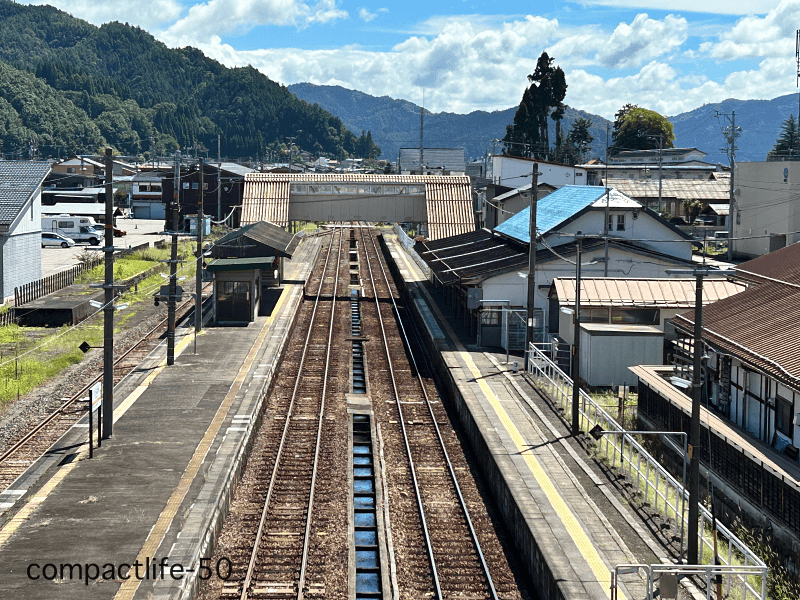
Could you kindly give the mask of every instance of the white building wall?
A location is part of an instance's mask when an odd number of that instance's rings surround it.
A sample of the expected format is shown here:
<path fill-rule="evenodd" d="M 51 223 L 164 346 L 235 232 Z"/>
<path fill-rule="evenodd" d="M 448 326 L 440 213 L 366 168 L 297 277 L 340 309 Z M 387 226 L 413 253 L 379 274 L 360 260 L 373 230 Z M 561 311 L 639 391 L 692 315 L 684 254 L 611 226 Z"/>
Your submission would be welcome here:
<path fill-rule="evenodd" d="M 492 156 L 490 177 L 494 183 L 513 188 L 517 188 L 530 185 L 533 161 L 519 158 L 499 155 Z M 587 185 L 587 174 L 585 169 L 543 162 L 538 162 L 539 183 L 547 183 L 556 187 L 561 187 L 565 185 Z"/>
<path fill-rule="evenodd" d="M 774 162 L 744 162 L 736 165 L 734 187 L 740 191 L 736 195 L 736 209 L 734 219 L 734 237 L 733 248 L 736 253 L 754 257 L 768 253 L 771 248 L 771 235 L 786 236 L 785 244 L 789 245 L 800 241 L 800 234 L 789 234 L 800 230 L 800 203 L 796 199 L 800 186 L 800 161 L 778 161 Z M 749 236 L 751 239 L 736 239 Z M 782 243 L 782 238 L 778 238 L 777 242 Z"/>

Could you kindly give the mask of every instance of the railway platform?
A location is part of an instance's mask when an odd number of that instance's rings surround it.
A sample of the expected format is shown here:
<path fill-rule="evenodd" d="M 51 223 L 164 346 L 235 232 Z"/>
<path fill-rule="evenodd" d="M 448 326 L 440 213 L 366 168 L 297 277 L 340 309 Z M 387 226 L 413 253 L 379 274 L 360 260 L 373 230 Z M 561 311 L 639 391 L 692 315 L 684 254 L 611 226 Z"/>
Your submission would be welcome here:
<path fill-rule="evenodd" d="M 92 599 L 172 598 L 190 596 L 200 577 L 226 575 L 226 563 L 210 564 L 205 558 L 221 524 L 236 473 L 241 470 L 252 430 L 256 427 L 263 390 L 269 385 L 287 339 L 319 241 L 308 237 L 286 267 L 286 283 L 269 317 L 259 317 L 247 327 L 209 327 L 195 338 L 191 326 L 177 332 L 175 366 L 165 367 L 165 346 L 159 346 L 132 375 L 118 385 L 115 391 L 114 435 L 88 460 L 86 417 L 61 438 L 57 447 L 39 460 L 0 497 L 0 597 L 26 600 L 35 598 Z"/>
<path fill-rule="evenodd" d="M 456 408 L 461 423 L 518 552 L 542 598 L 594 600 L 610 598 L 611 572 L 617 564 L 674 562 L 665 549 L 588 458 L 558 414 L 530 384 L 521 369 L 515 374 L 505 355 L 488 351 L 458 333 L 464 328 L 451 316 L 436 292 L 428 287 L 425 275 L 394 234 L 384 232 L 384 238 L 418 321 L 422 324 L 437 365 Z M 636 575 L 624 575 L 617 598 L 640 599 L 646 597 L 645 582 Z"/>

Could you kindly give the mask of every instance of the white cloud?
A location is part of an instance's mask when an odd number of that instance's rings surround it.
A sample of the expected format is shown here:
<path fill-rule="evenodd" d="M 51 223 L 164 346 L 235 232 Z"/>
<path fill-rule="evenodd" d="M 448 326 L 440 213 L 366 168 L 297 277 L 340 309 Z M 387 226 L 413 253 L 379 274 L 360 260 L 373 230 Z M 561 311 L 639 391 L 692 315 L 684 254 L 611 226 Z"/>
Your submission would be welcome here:
<path fill-rule="evenodd" d="M 796 16 L 800 10 L 800 0 L 781 0 L 780 4 L 769 11 L 763 18 L 750 15 L 739 20 L 732 29 L 719 35 L 719 42 L 706 42 L 699 48 L 714 58 L 722 60 L 733 60 L 742 58 L 790 56 L 797 24 Z"/>
<path fill-rule="evenodd" d="M 113 21 L 125 22 L 147 29 L 154 28 L 173 21 L 179 17 L 183 8 L 178 0 L 139 0 L 135 3 L 128 0 L 104 0 L 100 3 L 96 0 L 17 0 L 23 4 L 47 4 L 60 9 L 76 17 L 97 25 Z"/>
<path fill-rule="evenodd" d="M 650 19 L 647 14 L 642 13 L 637 15 L 630 24 L 620 23 L 610 35 L 596 27 L 585 28 L 565 35 L 548 49 L 549 53 L 559 59 L 565 59 L 571 66 L 586 66 L 598 64 L 608 68 L 624 68 L 637 67 L 679 47 L 685 42 L 688 34 L 688 23 L 685 18 L 668 15 L 662 20 Z"/>
<path fill-rule="evenodd" d="M 363 7 L 359 9 L 359 17 L 366 22 L 370 22 L 378 16 L 378 13 L 384 13 L 388 12 L 388 8 L 381 8 L 376 11 L 378 12 L 372 12 Z"/>
<path fill-rule="evenodd" d="M 754 11 L 754 3 L 750 0 L 704 0 L 700 2 L 696 0 L 672 0 L 668 5 L 662 0 L 582 0 L 582 4 L 589 6 L 595 5 L 606 6 L 611 6 L 630 9 L 643 9 L 668 10 L 678 12 L 693 12 L 715 14 L 738 15 L 747 15 L 757 13 L 765 13 L 770 9 L 777 5 L 779 0 L 759 0 L 759 11 Z"/>
<path fill-rule="evenodd" d="M 419 103 L 425 87 L 425 106 L 434 111 L 466 112 L 477 109 L 491 110 L 508 107 L 518 103 L 525 85 L 527 74 L 534 70 L 536 58 L 557 29 L 558 21 L 535 17 L 528 17 L 522 20 L 506 23 L 496 29 L 474 27 L 466 20 L 457 20 L 444 26 L 436 37 L 411 36 L 387 52 L 374 52 L 351 46 L 327 50 L 269 49 L 250 51 L 237 51 L 217 38 L 198 47 L 210 56 L 228 65 L 251 64 L 273 79 L 282 83 L 309 82 L 354 88 L 370 94 L 406 98 Z"/>
<path fill-rule="evenodd" d="M 315 5 L 309 4 L 301 0 L 210 0 L 205 3 L 192 5 L 187 15 L 172 25 L 161 37 L 170 44 L 191 43 L 197 44 L 197 40 L 211 41 L 215 36 L 230 34 L 242 34 L 258 25 L 276 25 L 304 27 L 314 23 L 324 23 L 348 17 L 348 13 L 337 8 L 334 0 L 321 0 Z"/>

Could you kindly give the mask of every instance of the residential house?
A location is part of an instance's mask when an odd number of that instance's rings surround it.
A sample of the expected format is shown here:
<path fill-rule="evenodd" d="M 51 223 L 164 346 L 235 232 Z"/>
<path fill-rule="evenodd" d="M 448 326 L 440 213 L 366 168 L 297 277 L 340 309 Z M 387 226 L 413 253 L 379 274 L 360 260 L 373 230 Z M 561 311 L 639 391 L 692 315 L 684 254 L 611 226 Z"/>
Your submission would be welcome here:
<path fill-rule="evenodd" d="M 421 152 L 419 147 L 415 148 L 400 148 L 398 172 L 402 174 L 439 174 L 444 175 L 465 173 L 466 167 L 464 148 L 423 148 Z M 423 168 L 420 168 L 420 154 Z"/>
<path fill-rule="evenodd" d="M 540 160 L 504 155 L 491 155 L 490 160 L 490 168 L 488 176 L 493 183 L 513 189 L 531 184 L 532 167 L 535 162 L 538 166 L 538 184 L 548 184 L 558 189 L 566 185 L 582 185 L 587 184 L 587 170 L 581 166 L 571 166 Z"/>
<path fill-rule="evenodd" d="M 222 162 L 221 167 L 214 163 L 204 163 L 203 186 L 203 211 L 205 215 L 211 215 L 214 221 L 224 221 L 225 226 L 235 228 L 240 224 L 245 174 L 254 172 L 254 170 L 236 163 Z M 187 215 L 197 215 L 200 196 L 200 169 L 196 166 L 181 175 L 180 186 L 179 210 L 180 220 L 179 229 L 188 229 Z M 174 177 L 168 176 L 161 180 L 162 199 L 165 209 L 165 228 L 171 231 L 172 207 L 174 184 Z"/>
<path fill-rule="evenodd" d="M 659 184 L 657 172 L 649 174 L 646 178 L 630 179 L 608 178 L 608 185 L 654 210 L 676 217 L 683 217 L 687 222 L 691 220 L 684 209 L 687 204 L 698 202 L 702 205 L 700 212 L 712 204 L 716 206 L 724 204 L 726 208 L 730 197 L 730 173 L 711 173 L 702 178 L 685 179 L 663 178 Z M 659 207 L 659 193 L 661 197 L 661 202 Z M 606 183 L 604 178 L 601 183 Z"/>
<path fill-rule="evenodd" d="M 607 200 L 604 187 L 580 186 L 563 186 L 537 203 L 537 228 L 540 237 L 536 253 L 536 282 L 534 311 L 537 315 L 537 338 L 542 339 L 559 322 L 550 310 L 548 294 L 554 278 L 574 275 L 577 246 L 574 237 L 577 232 L 594 236 L 581 242 L 584 276 L 665 277 L 667 268 L 692 266 L 692 243 L 690 237 L 635 201 L 614 190 L 610 191 Z M 432 241 L 418 242 L 414 248 L 430 268 L 433 283 L 443 287 L 470 330 L 477 334 L 483 327 L 501 326 L 499 314 L 482 316 L 478 314 L 482 305 L 504 301 L 503 306 L 522 309 L 527 305 L 527 277 L 530 209 L 526 208 L 492 230 L 484 230 Z M 606 268 L 603 236 L 607 213 L 609 226 L 608 261 Z"/>
<path fill-rule="evenodd" d="M 597 159 L 578 166 L 588 170 L 588 184 L 598 186 L 603 179 L 659 180 L 659 153 L 661 153 L 661 179 L 708 179 L 712 174 L 723 170 L 722 166 L 704 162 L 705 153 L 695 148 L 666 148 L 664 149 L 625 151 L 609 157 L 607 165 Z"/>
<path fill-rule="evenodd" d="M 93 187 L 104 182 L 104 164 L 85 156 L 75 156 L 53 164 L 51 172 L 46 185 L 50 187 L 61 188 L 78 188 Z"/>
<path fill-rule="evenodd" d="M 800 161 L 787 161 L 773 162 L 747 162 L 737 163 L 735 169 L 735 187 L 734 194 L 736 202 L 733 219 L 733 251 L 738 255 L 754 257 L 763 255 L 800 241 L 800 204 L 797 200 L 796 190 L 800 183 Z"/>
<path fill-rule="evenodd" d="M 530 193 L 531 183 L 519 188 L 504 192 L 492 197 L 487 197 L 490 189 L 495 193 L 499 186 L 487 186 L 487 196 L 484 200 L 482 208 L 483 226 L 487 228 L 492 229 L 530 205 Z M 539 201 L 557 189 L 553 186 L 546 183 L 538 184 L 538 197 Z"/>
<path fill-rule="evenodd" d="M 41 162 L 1 161 L 0 166 L 0 287 L 0 297 L 7 298 L 13 295 L 15 288 L 41 278 L 41 194 L 42 185 L 51 168 L 49 163 Z"/>
<path fill-rule="evenodd" d="M 162 180 L 170 175 L 168 171 L 141 172 L 133 176 L 131 183 L 131 194 L 130 201 L 133 217 L 139 219 L 150 219 L 161 220 L 165 218 L 164 204 L 162 200 Z"/>

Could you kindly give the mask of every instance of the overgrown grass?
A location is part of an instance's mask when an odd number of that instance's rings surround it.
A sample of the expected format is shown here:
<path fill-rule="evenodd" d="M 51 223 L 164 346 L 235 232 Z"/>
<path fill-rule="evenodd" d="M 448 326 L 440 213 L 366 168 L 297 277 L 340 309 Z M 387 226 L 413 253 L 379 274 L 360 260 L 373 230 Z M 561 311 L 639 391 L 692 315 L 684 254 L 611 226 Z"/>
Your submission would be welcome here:
<path fill-rule="evenodd" d="M 92 346 L 100 346 L 103 342 L 102 312 L 73 327 L 67 326 L 56 329 L 28 328 L 11 325 L 0 327 L 0 346 L 5 345 L 5 349 L 0 350 L 0 410 L 8 403 L 62 372 L 66 368 L 82 361 L 85 355 L 77 348 L 84 340 Z M 168 281 L 158 273 L 154 273 L 141 281 L 122 295 L 117 304 L 128 303 L 127 308 L 115 314 L 115 332 L 120 332 L 134 315 L 152 301 L 152 296 Z M 168 270 L 168 264 L 160 262 L 169 259 L 171 250 L 168 246 L 162 249 L 152 248 L 136 252 L 127 257 L 116 259 L 114 264 L 115 280 L 124 280 L 144 272 L 157 265 L 163 265 L 161 272 Z M 178 265 L 178 276 L 192 278 L 195 274 L 196 260 L 191 254 L 193 247 L 191 240 L 179 244 L 178 255 L 184 262 Z M 104 274 L 104 264 L 82 274 L 79 283 L 102 281 Z"/>

